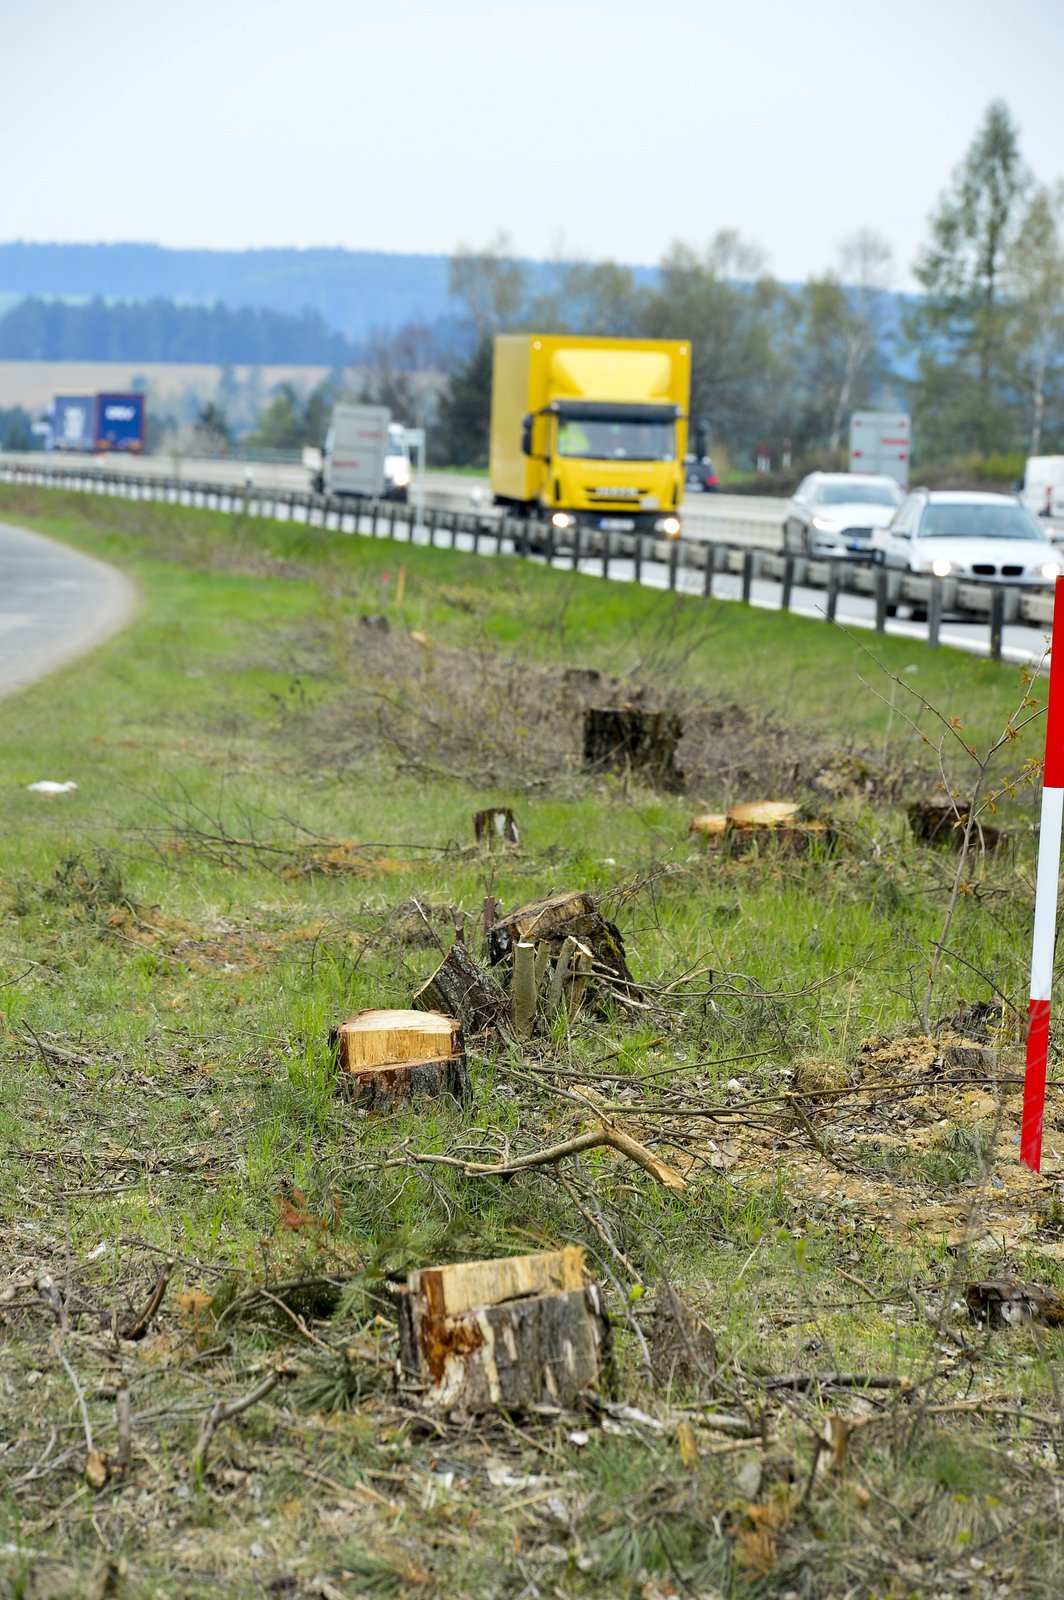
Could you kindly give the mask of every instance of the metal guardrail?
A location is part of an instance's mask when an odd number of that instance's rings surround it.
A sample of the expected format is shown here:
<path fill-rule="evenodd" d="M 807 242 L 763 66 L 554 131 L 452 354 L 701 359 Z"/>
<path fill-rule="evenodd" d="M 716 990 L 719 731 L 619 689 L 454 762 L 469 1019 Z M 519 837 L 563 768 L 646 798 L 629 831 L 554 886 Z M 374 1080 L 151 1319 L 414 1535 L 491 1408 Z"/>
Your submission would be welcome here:
<path fill-rule="evenodd" d="M 942 619 L 947 612 L 987 623 L 990 658 L 1001 660 L 1003 626 L 1016 622 L 1048 630 L 1053 617 L 1053 594 L 1013 584 L 917 576 L 847 560 L 823 560 L 752 547 L 578 527 L 566 531 L 563 540 L 551 524 L 431 505 L 418 525 L 412 506 L 394 501 L 362 501 L 299 490 L 231 484 L 51 465 L 45 468 L 0 463 L 0 482 L 19 483 L 270 517 L 371 537 L 395 538 L 405 529 L 405 542 L 418 543 L 452 549 L 464 538 L 473 553 L 542 554 L 550 564 L 560 561 L 574 570 L 592 560 L 601 561 L 601 576 L 610 577 L 611 561 L 631 562 L 633 581 L 642 582 L 644 564 L 659 563 L 666 568 L 668 589 L 712 597 L 717 577 L 738 576 L 742 601 L 750 603 L 754 581 L 774 581 L 780 585 L 780 609 L 790 611 L 796 586 L 824 589 L 826 619 L 834 622 L 840 592 L 862 594 L 874 600 L 876 630 L 883 633 L 899 603 L 924 611 L 931 647 L 939 645 Z M 680 571 L 702 573 L 701 585 L 680 584 Z"/>

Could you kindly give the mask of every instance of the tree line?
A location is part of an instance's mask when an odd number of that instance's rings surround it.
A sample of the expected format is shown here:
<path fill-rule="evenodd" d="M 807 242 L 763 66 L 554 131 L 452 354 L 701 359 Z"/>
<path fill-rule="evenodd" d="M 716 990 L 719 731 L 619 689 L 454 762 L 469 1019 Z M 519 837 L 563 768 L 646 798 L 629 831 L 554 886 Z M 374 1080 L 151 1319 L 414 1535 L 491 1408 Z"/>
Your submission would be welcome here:
<path fill-rule="evenodd" d="M 843 444 L 850 411 L 869 405 L 908 405 L 913 415 L 917 459 L 927 461 L 1003 452 L 1064 450 L 1064 184 L 1038 185 L 1020 155 L 1018 131 L 1005 104 L 994 102 L 928 222 L 928 239 L 912 269 L 923 293 L 901 297 L 890 292 L 894 271 L 890 246 L 871 229 L 861 229 L 842 245 L 836 267 L 796 287 L 779 283 L 756 248 L 731 231 L 718 232 L 704 252 L 674 244 L 650 286 L 618 263 L 574 264 L 560 271 L 555 291 L 531 295 L 523 268 L 502 237 L 485 250 L 461 249 L 451 262 L 450 289 L 466 309 L 474 347 L 451 374 L 439 405 L 437 451 L 457 463 L 486 463 L 491 340 L 497 332 L 527 330 L 691 339 L 693 354 L 691 412 L 738 463 L 749 463 L 759 444 L 828 460 Z"/>
<path fill-rule="evenodd" d="M 299 316 L 261 308 L 176 303 L 165 298 L 111 303 L 98 296 L 83 304 L 29 296 L 0 317 L 0 359 L 30 361 L 63 360 L 259 365 L 311 364 L 342 367 L 359 359 L 364 350 L 328 326 L 317 312 L 306 310 Z"/>

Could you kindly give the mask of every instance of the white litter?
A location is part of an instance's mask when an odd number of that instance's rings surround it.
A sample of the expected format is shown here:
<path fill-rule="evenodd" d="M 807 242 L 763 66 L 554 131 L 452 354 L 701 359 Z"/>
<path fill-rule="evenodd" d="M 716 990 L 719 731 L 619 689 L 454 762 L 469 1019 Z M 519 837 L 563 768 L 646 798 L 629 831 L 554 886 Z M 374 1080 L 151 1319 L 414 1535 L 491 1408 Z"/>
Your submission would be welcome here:
<path fill-rule="evenodd" d="M 76 790 L 78 786 L 73 780 L 62 783 L 51 780 L 40 780 L 27 786 L 27 791 L 51 795 L 63 794 Z"/>

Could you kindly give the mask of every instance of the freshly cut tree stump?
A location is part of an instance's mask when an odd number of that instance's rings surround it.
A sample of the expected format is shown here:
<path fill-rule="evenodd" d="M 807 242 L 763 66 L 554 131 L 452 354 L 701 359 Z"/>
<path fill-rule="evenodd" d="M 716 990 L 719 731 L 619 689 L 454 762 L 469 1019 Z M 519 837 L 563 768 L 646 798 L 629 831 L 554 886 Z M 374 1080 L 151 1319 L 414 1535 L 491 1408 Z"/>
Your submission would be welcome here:
<path fill-rule="evenodd" d="M 609 707 L 588 707 L 584 714 L 583 739 L 584 769 L 599 773 L 634 773 L 657 787 L 674 792 L 684 789 L 685 778 L 676 764 L 676 749 L 684 728 L 680 716 L 666 710 L 652 710 L 631 705 Z"/>
<path fill-rule="evenodd" d="M 453 1017 L 433 1011 L 403 1010 L 364 1010 L 335 1030 L 338 1066 L 351 1079 L 352 1096 L 361 1108 L 374 1111 L 392 1111 L 416 1097 L 450 1095 L 462 1101 L 469 1099 L 471 1090 L 461 1026 Z"/>
<path fill-rule="evenodd" d="M 490 846 L 500 843 L 519 845 L 519 834 L 512 808 L 490 808 L 474 812 L 474 828 L 476 843 Z"/>
<path fill-rule="evenodd" d="M 714 842 L 718 842 L 725 832 L 728 824 L 728 816 L 723 813 L 705 813 L 692 818 L 688 825 L 688 831 L 699 833 Z"/>
<path fill-rule="evenodd" d="M 828 852 L 837 844 L 837 833 L 830 823 L 799 819 L 801 808 L 797 802 L 758 801 L 738 804 L 726 814 L 708 814 L 693 818 L 688 829 L 703 834 L 714 848 L 718 847 L 728 856 L 743 854 L 761 840 L 771 840 L 774 845 L 796 855 L 805 854 L 815 845 Z"/>
<path fill-rule="evenodd" d="M 431 1411 L 475 1414 L 494 1409 L 521 1411 L 542 1404 L 571 1407 L 599 1381 L 608 1349 L 608 1326 L 597 1289 L 586 1277 L 583 1250 L 570 1247 L 544 1254 L 443 1266 L 412 1272 L 397 1297 L 401 1381 L 421 1389 L 421 1404 Z"/>
<path fill-rule="evenodd" d="M 920 842 L 961 849 L 969 813 L 969 803 L 943 793 L 934 795 L 909 805 L 908 816 L 914 838 Z M 995 849 L 1001 841 L 1002 831 L 998 828 L 977 822 L 973 830 L 972 843 L 976 848 Z"/>
<path fill-rule="evenodd" d="M 477 966 L 463 942 L 456 940 L 438 968 L 413 996 L 414 1005 L 425 1010 L 437 1010 L 459 1019 L 465 1035 L 471 1038 L 482 1033 L 505 1028 L 509 1008 L 505 997 L 493 980 Z"/>

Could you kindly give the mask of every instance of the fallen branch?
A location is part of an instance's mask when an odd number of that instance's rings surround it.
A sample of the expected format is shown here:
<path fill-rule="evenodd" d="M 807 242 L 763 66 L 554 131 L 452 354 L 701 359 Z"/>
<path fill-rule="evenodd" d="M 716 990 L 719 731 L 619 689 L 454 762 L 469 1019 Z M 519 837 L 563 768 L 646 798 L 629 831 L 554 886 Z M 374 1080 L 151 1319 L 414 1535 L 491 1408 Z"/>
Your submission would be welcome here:
<path fill-rule="evenodd" d="M 439 1165 L 453 1168 L 470 1177 L 505 1177 L 560 1161 L 589 1149 L 608 1146 L 627 1156 L 665 1187 L 674 1190 L 684 1190 L 687 1184 L 680 1174 L 637 1141 L 609 1124 L 603 1124 L 599 1128 L 582 1133 L 553 1146 L 502 1163 L 480 1163 L 442 1154 L 413 1152 L 386 1162 L 387 1167 L 411 1163 L 422 1165 Z"/>
<path fill-rule="evenodd" d="M 206 1464 L 208 1450 L 214 1434 L 220 1425 L 235 1418 L 252 1407 L 270 1394 L 279 1382 L 282 1374 L 279 1369 L 275 1369 L 248 1393 L 234 1400 L 217 1402 L 205 1416 L 192 1460 L 193 1477 L 198 1481 L 202 1480 Z"/>
<path fill-rule="evenodd" d="M 139 1340 L 145 1333 L 151 1321 L 161 1306 L 167 1287 L 176 1265 L 175 1260 L 171 1259 L 165 1262 L 152 1290 L 140 1312 L 133 1317 L 120 1328 L 121 1336 L 128 1340 Z"/>
<path fill-rule="evenodd" d="M 837 1372 L 833 1373 L 807 1374 L 793 1373 L 762 1377 L 756 1380 L 764 1387 L 770 1389 L 785 1389 L 795 1392 L 805 1392 L 816 1387 L 824 1387 L 848 1389 L 895 1389 L 906 1391 L 914 1387 L 912 1380 L 902 1376 Z"/>

